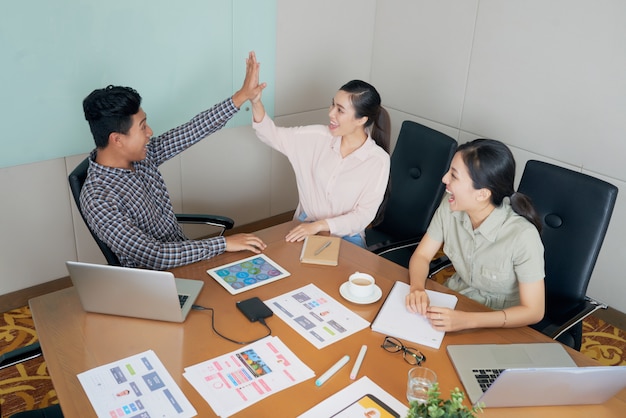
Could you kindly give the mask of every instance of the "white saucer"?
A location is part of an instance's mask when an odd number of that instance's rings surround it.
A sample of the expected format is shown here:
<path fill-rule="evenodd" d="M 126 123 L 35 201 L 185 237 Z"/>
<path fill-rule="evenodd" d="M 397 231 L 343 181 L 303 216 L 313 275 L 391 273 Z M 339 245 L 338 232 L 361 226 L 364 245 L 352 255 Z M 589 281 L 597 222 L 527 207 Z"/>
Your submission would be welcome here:
<path fill-rule="evenodd" d="M 340 287 L 339 291 L 342 297 L 351 302 L 358 304 L 368 304 L 373 303 L 377 301 L 381 298 L 382 294 L 382 290 L 378 286 L 374 284 L 374 289 L 373 293 L 369 296 L 364 298 L 360 298 L 353 296 L 350 292 L 348 288 L 348 283 L 344 282 Z"/>

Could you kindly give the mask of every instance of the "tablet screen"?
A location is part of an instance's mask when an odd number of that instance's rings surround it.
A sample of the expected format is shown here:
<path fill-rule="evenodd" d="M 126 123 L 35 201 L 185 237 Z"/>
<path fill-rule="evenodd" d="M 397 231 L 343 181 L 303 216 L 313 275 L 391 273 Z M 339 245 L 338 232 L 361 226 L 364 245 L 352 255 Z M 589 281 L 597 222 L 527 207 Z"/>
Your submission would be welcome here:
<path fill-rule="evenodd" d="M 264 254 L 259 254 L 231 263 L 207 270 L 207 273 L 212 277 L 233 295 L 240 293 L 289 276 L 291 274 Z"/>

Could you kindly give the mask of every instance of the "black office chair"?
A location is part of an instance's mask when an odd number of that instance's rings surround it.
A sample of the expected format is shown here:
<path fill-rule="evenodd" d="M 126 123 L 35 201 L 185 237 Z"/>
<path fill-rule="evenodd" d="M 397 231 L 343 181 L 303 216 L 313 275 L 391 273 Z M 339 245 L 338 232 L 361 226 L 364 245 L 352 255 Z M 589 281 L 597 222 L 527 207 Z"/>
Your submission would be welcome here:
<path fill-rule="evenodd" d="M 41 356 L 42 354 L 39 342 L 35 342 L 26 346 L 13 350 L 0 356 L 0 370 L 29 360 Z M 10 416 L 10 418 L 63 418 L 62 411 L 60 405 L 56 404 L 41 409 L 25 411 L 16 413 Z"/>
<path fill-rule="evenodd" d="M 618 191 L 616 186 L 588 175 L 543 162 L 530 160 L 525 167 L 518 190 L 531 198 L 536 209 L 541 216 L 543 225 L 542 238 L 545 250 L 546 314 L 542 321 L 531 327 L 571 347 L 580 350 L 582 339 L 582 320 L 599 309 L 607 309 L 606 305 L 598 302 L 586 296 L 586 291 L 612 215 Z"/>
<path fill-rule="evenodd" d="M 391 157 L 390 180 L 389 194 L 382 222 L 378 225 L 365 230 L 367 249 L 405 267 L 408 267 L 409 260 L 417 245 L 426 231 L 431 219 L 441 200 L 445 189 L 442 178 L 448 169 L 458 143 L 447 135 L 412 121 L 403 121 L 395 148 Z"/>
<path fill-rule="evenodd" d="M 87 176 L 87 172 L 89 165 L 89 159 L 86 158 L 73 170 L 69 176 L 70 187 L 76 204 L 83 219 L 92 236 L 105 257 L 108 264 L 115 266 L 120 266 L 119 259 L 115 254 L 91 229 L 87 223 L 80 207 L 80 193 Z M 175 214 L 179 223 L 188 224 L 202 224 L 221 228 L 220 235 L 224 233 L 225 230 L 232 229 L 234 225 L 234 221 L 230 218 L 217 215 L 191 214 Z"/>
<path fill-rule="evenodd" d="M 530 159 L 526 164 L 519 186 L 518 191 L 530 197 L 536 210 L 542 219 L 543 229 L 541 236 L 544 245 L 546 301 L 545 316 L 541 321 L 531 327 L 554 339 L 580 351 L 582 340 L 582 320 L 599 309 L 606 309 L 607 305 L 586 296 L 587 288 L 612 215 L 618 191 L 616 186 L 591 176 L 547 163 Z M 430 277 L 451 264 L 445 255 L 431 263 Z"/>

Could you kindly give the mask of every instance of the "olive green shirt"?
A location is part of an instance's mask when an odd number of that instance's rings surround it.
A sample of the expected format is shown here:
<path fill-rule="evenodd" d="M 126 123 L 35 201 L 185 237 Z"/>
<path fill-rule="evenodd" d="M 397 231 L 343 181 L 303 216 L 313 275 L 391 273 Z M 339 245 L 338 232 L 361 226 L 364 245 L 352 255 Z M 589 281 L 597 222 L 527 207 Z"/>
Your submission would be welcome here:
<path fill-rule="evenodd" d="M 529 283 L 544 279 L 544 249 L 538 232 L 535 226 L 525 218 L 513 211 L 509 197 L 505 198 L 501 206 L 496 208 L 477 229 L 473 229 L 469 216 L 463 211 L 451 211 L 446 195 L 432 219 L 427 232 L 431 239 L 444 243 L 443 250 L 452 263 L 457 272 L 445 282 L 446 286 L 494 309 L 501 309 L 520 304 L 518 282 Z"/>

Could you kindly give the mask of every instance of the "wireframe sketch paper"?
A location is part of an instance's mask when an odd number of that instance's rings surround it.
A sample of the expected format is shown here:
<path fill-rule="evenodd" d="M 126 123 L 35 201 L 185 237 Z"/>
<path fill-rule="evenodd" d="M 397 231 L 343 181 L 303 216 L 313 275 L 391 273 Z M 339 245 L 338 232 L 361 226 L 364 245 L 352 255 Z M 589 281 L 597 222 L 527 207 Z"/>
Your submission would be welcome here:
<path fill-rule="evenodd" d="M 343 305 L 313 284 L 307 285 L 266 301 L 265 302 L 272 311 L 308 341 L 319 349 L 323 348 L 333 343 L 368 327 L 370 323 Z"/>
<path fill-rule="evenodd" d="M 98 417 L 134 416 L 167 417 L 185 418 L 194 417 L 197 413 L 156 355 L 151 349 L 142 353 L 113 362 L 81 373 L 77 376 L 91 403 Z"/>
<path fill-rule="evenodd" d="M 426 318 L 418 314 L 409 312 L 406 308 L 405 296 L 409 293 L 410 287 L 408 284 L 397 281 L 394 285 L 378 314 L 371 326 L 372 330 L 391 336 L 434 348 L 439 349 L 446 332 L 433 329 Z M 432 306 L 446 307 L 454 309 L 458 300 L 456 296 L 436 291 L 426 290 Z"/>

